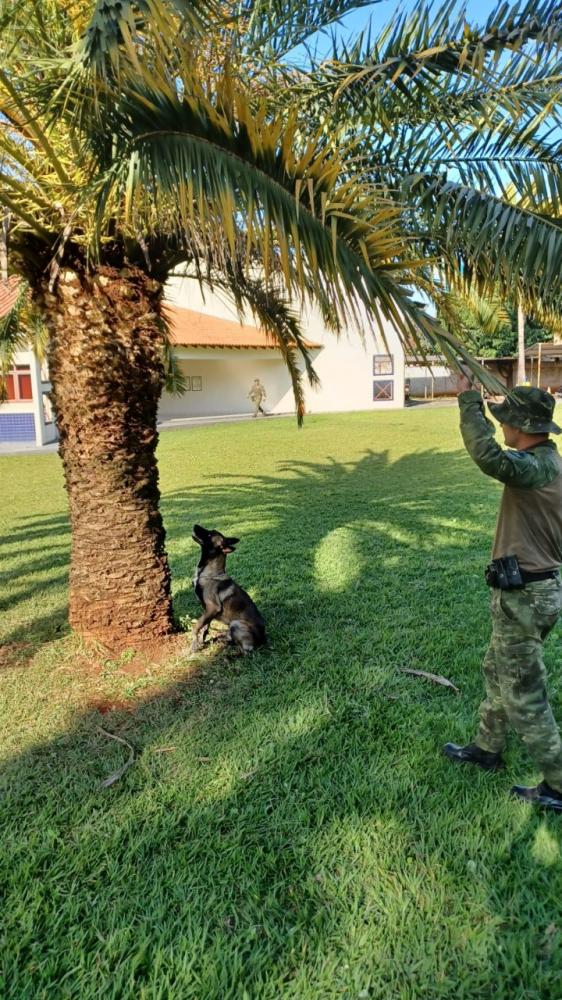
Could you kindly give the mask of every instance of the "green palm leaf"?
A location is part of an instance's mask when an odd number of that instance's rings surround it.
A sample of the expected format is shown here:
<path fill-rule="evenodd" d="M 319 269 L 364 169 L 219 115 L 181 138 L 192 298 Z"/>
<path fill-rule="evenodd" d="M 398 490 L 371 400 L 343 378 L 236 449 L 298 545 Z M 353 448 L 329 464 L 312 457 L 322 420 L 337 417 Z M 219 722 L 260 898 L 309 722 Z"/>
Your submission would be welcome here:
<path fill-rule="evenodd" d="M 334 62 L 327 74 L 328 84 L 335 92 L 336 99 L 344 93 L 363 107 L 371 92 L 378 87 L 395 88 L 411 95 L 416 90 L 425 93 L 431 91 L 435 78 L 441 74 L 471 76 L 490 80 L 504 52 L 511 50 L 518 51 L 529 41 L 550 46 L 559 45 L 562 38 L 562 11 L 557 0 L 543 0 L 542 4 L 529 0 L 524 4 L 499 3 L 482 29 L 469 27 L 463 7 L 459 10 L 455 0 L 447 0 L 434 13 L 431 7 L 421 5 L 410 15 L 403 15 L 392 22 L 368 54 L 363 55 L 355 65 L 346 58 L 344 62 Z"/>

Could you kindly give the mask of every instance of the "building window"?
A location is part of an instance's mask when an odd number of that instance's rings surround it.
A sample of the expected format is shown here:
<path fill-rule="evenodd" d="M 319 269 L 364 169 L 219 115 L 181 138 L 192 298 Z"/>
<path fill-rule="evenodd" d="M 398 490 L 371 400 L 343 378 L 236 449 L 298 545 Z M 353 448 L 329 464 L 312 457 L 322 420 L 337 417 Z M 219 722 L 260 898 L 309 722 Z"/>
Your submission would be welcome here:
<path fill-rule="evenodd" d="M 386 376 L 394 374 L 393 355 L 389 354 L 377 354 L 373 356 L 373 376 Z"/>
<path fill-rule="evenodd" d="M 393 400 L 393 390 L 394 388 L 393 381 L 381 381 L 373 381 L 373 401 L 381 402 L 384 401 L 389 401 Z"/>
<path fill-rule="evenodd" d="M 202 376 L 191 376 L 191 391 L 202 391 L 203 386 L 202 385 Z"/>
<path fill-rule="evenodd" d="M 6 379 L 6 384 L 7 400 L 12 402 L 29 401 L 33 399 L 30 366 L 26 365 L 17 365 L 8 372 Z"/>

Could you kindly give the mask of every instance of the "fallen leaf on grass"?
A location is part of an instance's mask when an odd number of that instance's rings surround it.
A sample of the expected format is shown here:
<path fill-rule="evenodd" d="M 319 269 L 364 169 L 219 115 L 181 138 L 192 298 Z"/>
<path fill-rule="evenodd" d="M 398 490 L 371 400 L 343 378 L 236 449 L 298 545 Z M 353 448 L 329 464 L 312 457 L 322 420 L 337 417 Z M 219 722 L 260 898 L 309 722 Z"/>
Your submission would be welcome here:
<path fill-rule="evenodd" d="M 429 680 L 436 684 L 449 688 L 455 691 L 456 694 L 460 693 L 459 688 L 448 679 L 442 675 L 438 675 L 422 670 L 403 668 L 400 671 L 407 674 L 424 678 Z"/>
<path fill-rule="evenodd" d="M 177 747 L 175 746 L 163 746 L 165 747 L 154 748 L 153 751 L 155 753 L 165 753 L 172 752 L 176 751 Z"/>
<path fill-rule="evenodd" d="M 550 958 L 556 946 L 556 941 L 558 934 L 558 929 L 556 924 L 552 923 L 546 928 L 540 947 L 540 954 L 543 959 L 547 959 Z"/>
<path fill-rule="evenodd" d="M 130 756 L 124 765 L 106 778 L 101 784 L 101 788 L 108 788 L 121 778 L 125 772 L 131 765 L 135 758 L 135 751 L 131 744 L 122 738 L 111 733 L 98 726 L 98 731 L 108 738 L 116 741 L 127 747 L 130 751 Z"/>

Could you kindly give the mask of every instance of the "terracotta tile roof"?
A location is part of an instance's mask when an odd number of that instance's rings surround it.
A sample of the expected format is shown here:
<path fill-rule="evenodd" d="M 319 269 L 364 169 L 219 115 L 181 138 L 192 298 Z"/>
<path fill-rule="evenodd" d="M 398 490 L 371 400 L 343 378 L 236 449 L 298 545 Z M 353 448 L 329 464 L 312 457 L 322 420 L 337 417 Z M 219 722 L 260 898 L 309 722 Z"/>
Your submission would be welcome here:
<path fill-rule="evenodd" d="M 4 317 L 14 306 L 18 298 L 20 281 L 18 276 L 12 274 L 9 278 L 7 283 L 0 280 L 0 318 Z"/>
<path fill-rule="evenodd" d="M 166 303 L 165 312 L 169 322 L 172 336 L 172 343 L 178 346 L 184 346 L 204 348 L 269 349 L 275 348 L 275 343 L 267 333 L 259 328 L 242 325 L 237 322 L 182 308 Z M 319 348 L 324 345 L 306 340 L 305 345 L 310 349 Z"/>

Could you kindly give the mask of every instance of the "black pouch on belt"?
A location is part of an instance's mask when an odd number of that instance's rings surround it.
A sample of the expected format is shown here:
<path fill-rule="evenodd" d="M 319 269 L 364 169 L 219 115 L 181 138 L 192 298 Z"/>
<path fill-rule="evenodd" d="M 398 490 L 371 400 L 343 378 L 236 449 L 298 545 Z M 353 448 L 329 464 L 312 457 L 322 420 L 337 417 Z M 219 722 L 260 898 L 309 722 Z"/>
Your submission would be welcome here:
<path fill-rule="evenodd" d="M 516 556 L 508 556 L 502 558 L 493 560 L 486 568 L 485 573 L 486 582 L 490 587 L 507 590 L 520 588 L 524 586 L 524 582 L 522 578 L 520 567 Z"/>

